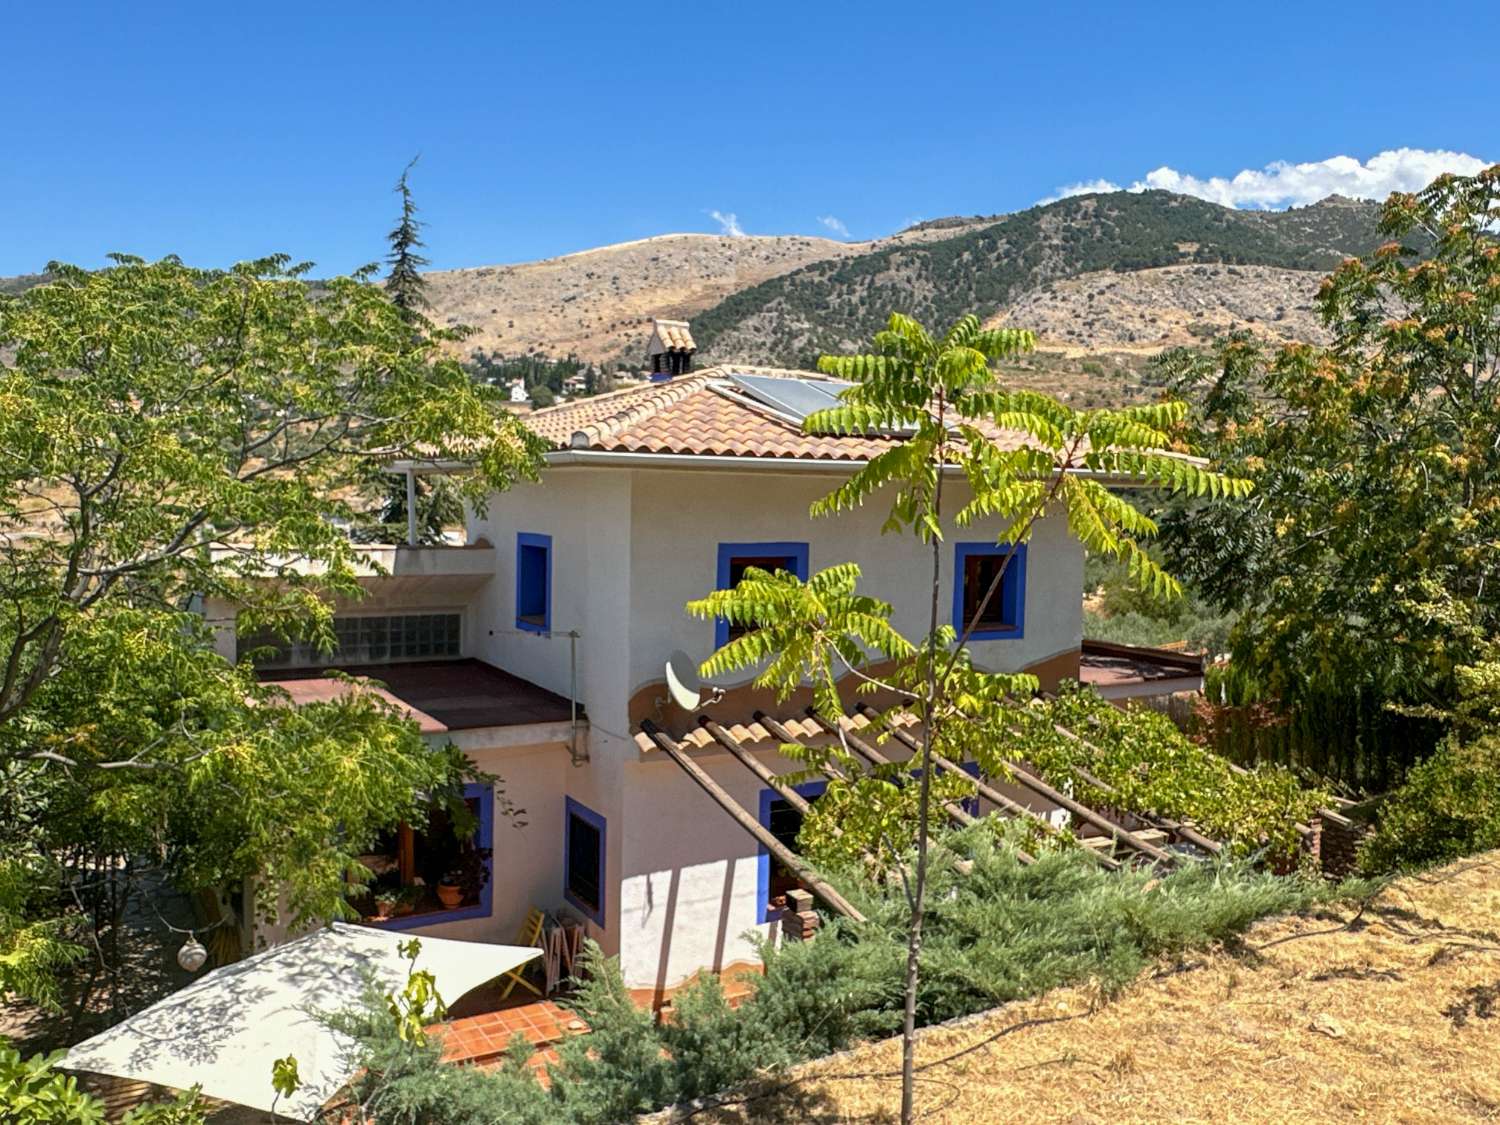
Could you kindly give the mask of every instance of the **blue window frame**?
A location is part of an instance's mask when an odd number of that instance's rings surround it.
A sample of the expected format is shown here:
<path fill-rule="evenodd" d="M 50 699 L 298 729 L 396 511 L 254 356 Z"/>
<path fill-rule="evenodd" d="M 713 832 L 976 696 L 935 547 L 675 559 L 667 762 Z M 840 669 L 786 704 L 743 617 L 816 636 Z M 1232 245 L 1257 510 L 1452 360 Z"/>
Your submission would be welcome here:
<path fill-rule="evenodd" d="M 771 910 L 769 904 L 771 889 L 772 858 L 768 849 L 762 843 L 758 846 L 757 869 L 757 923 L 765 923 L 781 915 Z M 759 808 L 759 823 L 774 833 L 778 828 L 777 820 L 789 811 L 789 805 L 777 790 L 768 787 L 760 791 Z M 812 801 L 827 789 L 827 781 L 816 781 L 794 786 L 795 791 L 806 800 Z M 795 810 L 790 810 L 791 815 L 795 816 Z"/>
<path fill-rule="evenodd" d="M 517 534 L 515 612 L 516 628 L 532 632 L 545 633 L 550 632 L 550 616 L 552 587 L 551 570 L 552 541 L 549 535 L 522 532 Z"/>
<path fill-rule="evenodd" d="M 1018 639 L 1023 637 L 1027 562 L 1026 545 L 1009 546 L 986 542 L 968 542 L 955 544 L 954 588 L 952 624 L 961 637 L 1000 567 L 1005 566 L 1001 587 L 986 607 L 979 623 L 970 635 L 970 640 Z M 1014 553 L 1008 565 L 1004 561 L 1013 549 Z"/>
<path fill-rule="evenodd" d="M 597 924 L 603 927 L 606 897 L 606 822 L 605 818 L 572 798 L 566 796 L 564 834 L 564 895 L 566 900 Z"/>
<path fill-rule="evenodd" d="M 779 569 L 789 571 L 805 582 L 808 576 L 809 547 L 806 542 L 769 542 L 720 543 L 718 547 L 716 589 L 723 590 L 734 588 L 748 566 L 770 571 Z M 718 619 L 715 624 L 715 648 L 723 647 L 738 631 L 732 631 L 728 620 Z"/>
<path fill-rule="evenodd" d="M 475 918 L 486 918 L 492 916 L 494 875 L 493 858 L 494 803 L 492 785 L 487 783 L 470 783 L 463 786 L 462 795 L 465 800 L 477 804 L 478 822 L 472 840 L 475 847 L 487 850 L 490 854 L 485 859 L 486 879 L 477 903 L 452 909 L 418 913 L 370 923 L 386 930 L 408 930 L 436 924 Z"/>

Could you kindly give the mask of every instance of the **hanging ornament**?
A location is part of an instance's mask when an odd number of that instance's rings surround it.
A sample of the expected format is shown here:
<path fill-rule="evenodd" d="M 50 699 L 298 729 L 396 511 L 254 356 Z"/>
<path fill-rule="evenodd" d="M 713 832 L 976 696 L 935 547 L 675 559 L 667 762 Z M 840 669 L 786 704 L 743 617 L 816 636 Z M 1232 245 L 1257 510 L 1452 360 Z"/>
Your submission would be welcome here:
<path fill-rule="evenodd" d="M 185 970 L 189 972 L 197 972 L 206 962 L 208 955 L 207 949 L 196 939 L 195 935 L 190 934 L 187 940 L 177 952 L 177 962 Z"/>

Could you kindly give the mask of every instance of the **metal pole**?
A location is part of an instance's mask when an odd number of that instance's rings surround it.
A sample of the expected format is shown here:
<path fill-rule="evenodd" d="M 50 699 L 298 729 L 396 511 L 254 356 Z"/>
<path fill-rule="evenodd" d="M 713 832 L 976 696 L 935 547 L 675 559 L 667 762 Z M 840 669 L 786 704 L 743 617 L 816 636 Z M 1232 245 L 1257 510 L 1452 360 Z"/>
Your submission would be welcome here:
<path fill-rule="evenodd" d="M 577 681 L 576 644 L 579 634 L 577 630 L 571 630 L 568 634 L 570 642 L 570 686 L 571 756 L 573 765 L 577 766 L 587 759 L 586 755 L 580 755 L 579 744 L 579 730 L 577 712 Z"/>
<path fill-rule="evenodd" d="M 409 467 L 405 472 L 406 482 L 407 545 L 416 546 L 418 542 L 418 531 L 416 501 L 417 492 L 416 487 L 416 474 L 414 469 Z"/>

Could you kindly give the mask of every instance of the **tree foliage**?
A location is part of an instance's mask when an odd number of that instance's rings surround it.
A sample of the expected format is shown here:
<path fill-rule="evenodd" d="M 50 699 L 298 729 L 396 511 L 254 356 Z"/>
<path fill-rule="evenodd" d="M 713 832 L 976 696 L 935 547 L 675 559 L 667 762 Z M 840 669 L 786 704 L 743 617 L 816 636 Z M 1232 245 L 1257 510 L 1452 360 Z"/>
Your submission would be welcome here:
<path fill-rule="evenodd" d="M 1440 706 L 1453 699 L 1455 668 L 1470 661 L 1500 624 L 1496 585 L 1500 575 L 1500 378 L 1500 245 L 1493 234 L 1500 215 L 1500 167 L 1471 177 L 1442 176 L 1421 193 L 1393 195 L 1384 207 L 1380 226 L 1388 241 L 1364 258 L 1346 260 L 1323 283 L 1318 302 L 1334 341 L 1327 348 L 1292 344 L 1270 358 L 1244 336 L 1223 342 L 1212 357 L 1168 356 L 1176 387 L 1202 399 L 1203 409 L 1189 431 L 1217 459 L 1257 484 L 1251 503 L 1234 509 L 1183 509 L 1166 521 L 1172 558 L 1217 603 L 1241 611 L 1235 661 L 1261 678 L 1269 693 L 1293 702 L 1301 692 L 1334 686 L 1366 689 L 1385 699 Z"/>
<path fill-rule="evenodd" d="M 98 273 L 54 264 L 48 283 L 0 300 L 0 761 L 19 809 L 0 826 L 0 869 L 36 888 L 19 907 L 13 894 L 0 903 L 0 958 L 34 948 L 35 924 L 75 906 L 69 874 L 86 857 L 115 857 L 107 871 L 155 866 L 191 890 L 260 875 L 287 881 L 297 915 L 335 910 L 352 854 L 379 829 L 412 812 L 414 789 L 453 783 L 460 761 L 428 752 L 415 727 L 365 692 L 335 704 L 296 709 L 214 654 L 197 608 L 209 598 L 243 606 L 242 622 L 330 643 L 333 597 L 355 597 L 352 486 L 366 466 L 388 457 L 464 458 L 477 467 L 459 483 L 474 500 L 538 471 L 538 442 L 364 278 L 336 278 L 313 292 L 285 258 L 270 258 L 218 272 L 122 257 Z M 47 961 L 32 959 L 25 975 L 8 960 L 5 987 L 34 986 Z"/>
<path fill-rule="evenodd" d="M 63 1052 L 23 1059 L 17 1051 L 0 1039 L 0 1117 L 9 1125 L 104 1125 L 107 1119 L 105 1105 L 81 1089 L 76 1078 L 54 1069 Z M 121 1125 L 204 1125 L 209 1107 L 195 1090 L 183 1092 L 169 1102 L 157 1102 L 135 1107 L 123 1116 Z"/>
<path fill-rule="evenodd" d="M 413 158 L 403 171 L 394 189 L 401 199 L 401 213 L 397 223 L 388 236 L 390 248 L 387 258 L 388 274 L 384 285 L 391 302 L 411 321 L 420 318 L 422 310 L 430 306 L 420 269 L 431 263 L 419 252 L 425 245 L 420 234 L 423 223 L 416 218 L 417 210 L 409 184 L 409 176 L 418 158 Z"/>

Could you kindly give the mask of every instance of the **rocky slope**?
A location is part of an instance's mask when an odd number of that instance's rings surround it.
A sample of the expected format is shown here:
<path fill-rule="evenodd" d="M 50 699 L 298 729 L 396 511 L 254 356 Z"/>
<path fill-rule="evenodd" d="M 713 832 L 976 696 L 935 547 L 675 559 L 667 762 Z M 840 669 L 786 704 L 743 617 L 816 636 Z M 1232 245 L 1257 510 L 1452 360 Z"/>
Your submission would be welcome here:
<path fill-rule="evenodd" d="M 1079 354 L 1103 350 L 1154 353 L 1167 347 L 1194 344 L 1233 328 L 1246 328 L 1272 341 L 1326 342 L 1326 333 L 1317 317 L 1315 298 L 1323 273 L 1272 267 L 1198 264 L 1126 272 L 1100 271 L 1049 283 L 1027 291 L 991 318 L 993 323 L 1027 327 L 1037 333 L 1039 347 Z"/>
<path fill-rule="evenodd" d="M 651 316 L 688 320 L 733 294 L 812 263 L 856 257 L 887 247 L 911 245 L 954 235 L 952 230 L 921 229 L 872 242 L 843 242 L 807 236 L 722 236 L 702 234 L 673 234 L 599 248 L 535 262 L 427 273 L 433 318 L 443 325 L 465 324 L 475 331 L 461 347 L 512 356 L 535 352 L 558 358 L 570 355 L 596 362 L 618 358 L 636 363 L 649 335 Z M 984 220 L 962 220 L 961 230 Z"/>
<path fill-rule="evenodd" d="M 1195 320 L 1209 324 L 1254 315 L 1258 321 L 1299 312 L 1314 277 L 1346 256 L 1367 253 L 1382 241 L 1376 227 L 1379 205 L 1335 198 L 1288 212 L 1240 212 L 1190 197 L 1154 191 L 1081 196 L 974 225 L 919 244 L 879 247 L 861 255 L 812 263 L 734 294 L 692 320 L 700 351 L 710 359 L 799 365 L 821 352 L 844 351 L 865 344 L 894 308 L 939 326 L 968 311 L 991 318 L 1002 310 L 1048 309 L 1049 325 L 1034 325 L 1068 345 L 1087 349 L 1144 343 L 1143 338 L 1179 335 Z M 1075 294 L 1058 283 L 1107 272 L 1121 276 L 1166 270 L 1149 279 L 1123 282 L 1111 291 L 1104 279 L 1083 283 Z M 1086 316 L 1089 292 L 1105 293 L 1117 306 L 1109 317 Z M 1193 272 L 1193 266 L 1267 267 L 1253 273 Z M 1151 305 L 1137 312 L 1128 307 L 1135 294 Z M 1285 326 L 1293 333 L 1311 325 L 1305 319 Z M 1055 300 L 1049 306 L 1042 297 L 1051 285 Z M 1232 291 L 1221 300 L 1213 291 L 1222 286 Z M 1012 315 L 1011 323 L 1034 326 Z"/>

